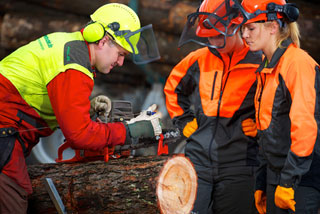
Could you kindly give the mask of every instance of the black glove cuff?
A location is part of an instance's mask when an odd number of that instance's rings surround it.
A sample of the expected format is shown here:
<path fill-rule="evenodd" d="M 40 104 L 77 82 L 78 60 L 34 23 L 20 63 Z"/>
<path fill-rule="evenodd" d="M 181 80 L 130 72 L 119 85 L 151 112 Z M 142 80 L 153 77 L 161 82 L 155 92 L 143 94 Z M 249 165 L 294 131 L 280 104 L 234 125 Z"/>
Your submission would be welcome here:
<path fill-rule="evenodd" d="M 193 113 L 188 113 L 190 114 L 187 114 L 173 118 L 173 120 L 172 121 L 174 126 L 178 128 L 181 133 L 182 133 L 184 128 L 188 122 L 191 122 L 195 117 Z"/>

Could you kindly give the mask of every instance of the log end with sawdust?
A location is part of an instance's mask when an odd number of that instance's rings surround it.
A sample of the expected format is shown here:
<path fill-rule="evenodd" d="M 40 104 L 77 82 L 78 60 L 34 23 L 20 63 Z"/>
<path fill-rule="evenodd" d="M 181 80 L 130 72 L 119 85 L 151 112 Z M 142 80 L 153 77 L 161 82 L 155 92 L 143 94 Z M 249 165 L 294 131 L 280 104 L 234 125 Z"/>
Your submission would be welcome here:
<path fill-rule="evenodd" d="M 51 200 L 44 184 L 44 178 L 51 178 L 68 213 L 100 213 L 109 214 L 132 213 L 146 213 L 179 214 L 190 213 L 196 196 L 197 182 L 196 173 L 189 159 L 180 155 L 176 156 L 149 156 L 115 159 L 108 162 L 98 161 L 83 163 L 29 165 L 28 168 L 34 192 L 29 198 L 29 206 L 28 213 L 57 213 L 54 203 Z"/>
<path fill-rule="evenodd" d="M 196 173 L 189 159 L 188 159 L 183 156 L 177 156 L 168 160 L 165 164 L 159 176 L 157 184 L 157 195 L 159 208 L 162 213 L 178 213 L 188 213 L 192 210 L 194 201 L 196 197 L 197 181 Z"/>

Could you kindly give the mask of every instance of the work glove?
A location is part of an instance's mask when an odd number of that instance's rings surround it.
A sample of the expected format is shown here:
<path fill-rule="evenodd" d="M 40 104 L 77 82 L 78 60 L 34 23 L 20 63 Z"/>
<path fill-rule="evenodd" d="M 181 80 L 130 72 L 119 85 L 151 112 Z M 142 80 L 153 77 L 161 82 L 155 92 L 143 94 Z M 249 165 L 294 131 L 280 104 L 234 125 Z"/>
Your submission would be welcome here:
<path fill-rule="evenodd" d="M 248 118 L 242 121 L 242 129 L 245 135 L 248 136 L 252 137 L 256 137 L 257 133 L 257 127 L 255 122 L 252 118 Z"/>
<path fill-rule="evenodd" d="M 94 97 L 90 102 L 90 118 L 93 118 L 97 113 L 98 115 L 96 116 L 101 116 L 106 118 L 109 114 L 111 110 L 111 105 L 112 107 L 111 101 L 108 97 L 103 95 L 101 95 Z"/>
<path fill-rule="evenodd" d="M 148 109 L 143 111 L 136 117 L 127 122 L 127 125 L 129 132 L 131 138 L 152 138 L 156 136 L 158 136 L 162 133 L 162 129 L 160 121 L 161 116 L 162 116 L 160 112 L 155 112 L 157 108 L 157 104 L 152 104 Z"/>
<path fill-rule="evenodd" d="M 292 187 L 288 188 L 278 185 L 275 192 L 275 205 L 280 208 L 285 209 L 290 209 L 295 212 L 295 206 L 296 202 L 294 200 L 294 191 Z"/>
<path fill-rule="evenodd" d="M 264 191 L 260 190 L 256 190 L 254 194 L 255 201 L 255 205 L 259 214 L 266 214 L 266 195 Z"/>
<path fill-rule="evenodd" d="M 198 126 L 196 118 L 193 119 L 193 120 L 187 123 L 183 129 L 183 135 L 188 138 L 198 129 Z"/>

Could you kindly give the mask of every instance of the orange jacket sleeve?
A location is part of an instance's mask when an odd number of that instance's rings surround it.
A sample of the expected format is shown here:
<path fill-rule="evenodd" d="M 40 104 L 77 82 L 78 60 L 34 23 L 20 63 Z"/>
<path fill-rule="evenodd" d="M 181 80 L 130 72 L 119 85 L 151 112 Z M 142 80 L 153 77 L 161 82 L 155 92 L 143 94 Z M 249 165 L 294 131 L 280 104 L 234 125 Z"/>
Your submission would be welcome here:
<path fill-rule="evenodd" d="M 121 145 L 124 144 L 126 136 L 126 130 L 124 124 L 120 122 L 116 123 L 100 123 L 91 120 L 89 112 L 90 108 L 90 102 L 89 97 L 93 89 L 93 80 L 85 74 L 76 70 L 68 70 L 57 75 L 47 86 L 48 93 L 51 103 L 53 109 L 60 127 L 67 141 L 70 142 L 74 149 L 81 149 L 100 150 L 107 146 Z"/>
<path fill-rule="evenodd" d="M 319 90 L 317 82 L 318 81 L 315 61 L 304 52 L 299 52 L 300 55 L 293 55 L 293 57 L 288 59 L 288 63 L 284 63 L 282 64 L 284 72 L 283 75 L 284 80 L 290 94 L 291 102 L 291 106 L 289 114 L 291 125 L 291 145 L 284 165 L 281 171 L 281 177 L 280 184 L 287 187 L 291 186 L 290 180 L 294 181 L 297 177 L 299 178 L 308 171 L 312 163 L 312 157 L 314 152 L 314 148 L 319 134 L 318 129 L 319 129 L 318 125 L 319 119 L 317 116 L 317 112 L 319 111 L 319 107 L 317 103 L 318 96 L 317 94 Z"/>
<path fill-rule="evenodd" d="M 315 68 L 313 63 L 307 63 L 296 58 L 290 65 L 287 69 L 288 73 L 285 81 L 291 96 L 292 103 L 289 115 L 291 122 L 291 151 L 298 156 L 303 157 L 311 155 L 314 145 L 316 141 L 318 129 L 317 123 L 315 118 L 316 94 L 315 83 L 316 77 L 316 73 Z"/>

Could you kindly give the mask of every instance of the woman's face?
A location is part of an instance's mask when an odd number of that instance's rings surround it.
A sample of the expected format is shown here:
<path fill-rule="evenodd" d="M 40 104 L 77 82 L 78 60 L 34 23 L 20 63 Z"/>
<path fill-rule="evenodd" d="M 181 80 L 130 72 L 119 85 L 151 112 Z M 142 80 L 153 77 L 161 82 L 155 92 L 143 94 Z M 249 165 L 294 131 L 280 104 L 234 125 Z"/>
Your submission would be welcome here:
<path fill-rule="evenodd" d="M 249 46 L 251 51 L 257 51 L 266 49 L 270 43 L 270 30 L 272 30 L 268 27 L 266 27 L 265 23 L 248 23 L 250 24 L 245 24 L 242 28 L 242 36 L 245 40 L 246 42 Z"/>

